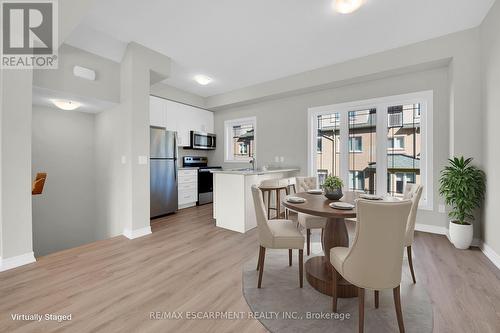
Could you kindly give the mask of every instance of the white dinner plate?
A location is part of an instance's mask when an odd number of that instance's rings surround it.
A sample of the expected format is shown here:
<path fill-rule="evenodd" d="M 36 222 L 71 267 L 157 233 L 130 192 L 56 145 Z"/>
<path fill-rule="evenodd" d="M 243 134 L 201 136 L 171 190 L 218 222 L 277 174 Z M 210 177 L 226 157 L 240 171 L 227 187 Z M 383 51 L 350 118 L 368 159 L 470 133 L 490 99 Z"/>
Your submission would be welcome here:
<path fill-rule="evenodd" d="M 329 205 L 331 208 L 345 210 L 351 210 L 355 208 L 356 207 L 352 204 L 344 202 L 332 202 L 334 203 L 330 203 Z"/>
<path fill-rule="evenodd" d="M 319 195 L 323 194 L 323 190 L 321 189 L 310 189 L 312 190 L 308 190 L 307 193 L 312 194 Z"/>
<path fill-rule="evenodd" d="M 383 197 L 379 195 L 366 194 L 362 194 L 361 193 L 360 198 L 368 200 L 383 200 Z"/>
<path fill-rule="evenodd" d="M 306 199 L 299 197 L 295 197 L 291 196 L 293 197 L 287 197 L 286 200 L 287 202 L 292 203 L 305 203 L 306 201 Z"/>

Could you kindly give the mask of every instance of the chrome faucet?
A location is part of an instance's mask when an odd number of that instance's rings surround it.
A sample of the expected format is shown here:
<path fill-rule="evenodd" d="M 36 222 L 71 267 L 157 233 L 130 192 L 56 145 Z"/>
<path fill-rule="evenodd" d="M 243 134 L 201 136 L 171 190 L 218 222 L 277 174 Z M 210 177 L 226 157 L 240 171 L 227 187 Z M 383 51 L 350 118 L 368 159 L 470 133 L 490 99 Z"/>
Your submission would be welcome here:
<path fill-rule="evenodd" d="M 253 154 L 252 157 L 250 161 L 248 162 L 252 164 L 252 170 L 255 171 L 255 157 Z"/>

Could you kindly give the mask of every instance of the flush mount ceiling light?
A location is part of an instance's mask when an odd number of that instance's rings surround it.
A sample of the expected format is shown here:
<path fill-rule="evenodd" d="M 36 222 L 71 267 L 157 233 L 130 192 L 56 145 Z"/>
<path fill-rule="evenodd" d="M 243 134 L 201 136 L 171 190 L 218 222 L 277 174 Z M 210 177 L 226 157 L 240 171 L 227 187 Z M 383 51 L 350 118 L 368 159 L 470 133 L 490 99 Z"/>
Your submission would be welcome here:
<path fill-rule="evenodd" d="M 197 75 L 193 77 L 195 78 L 194 79 L 198 84 L 202 85 L 206 85 L 212 82 L 212 79 L 210 77 L 203 75 Z"/>
<path fill-rule="evenodd" d="M 355 11 L 361 7 L 364 1 L 362 0 L 334 0 L 333 5 L 335 10 L 340 13 L 343 14 L 347 14 L 351 13 Z"/>
<path fill-rule="evenodd" d="M 50 101 L 54 104 L 54 105 L 60 109 L 69 111 L 74 110 L 80 107 L 81 105 L 81 103 L 69 100 L 54 100 L 56 99 Z"/>

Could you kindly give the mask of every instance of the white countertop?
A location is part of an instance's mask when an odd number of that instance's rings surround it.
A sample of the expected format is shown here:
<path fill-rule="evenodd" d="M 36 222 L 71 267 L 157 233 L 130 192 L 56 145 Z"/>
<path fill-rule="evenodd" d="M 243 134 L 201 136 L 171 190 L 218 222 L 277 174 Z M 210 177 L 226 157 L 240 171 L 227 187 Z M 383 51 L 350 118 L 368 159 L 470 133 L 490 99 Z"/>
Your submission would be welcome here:
<path fill-rule="evenodd" d="M 258 169 L 254 170 L 250 169 L 230 169 L 216 170 L 212 170 L 212 173 L 221 174 L 232 174 L 249 176 L 252 175 L 259 175 L 277 173 L 301 171 L 297 168 L 271 168 L 267 170 Z"/>

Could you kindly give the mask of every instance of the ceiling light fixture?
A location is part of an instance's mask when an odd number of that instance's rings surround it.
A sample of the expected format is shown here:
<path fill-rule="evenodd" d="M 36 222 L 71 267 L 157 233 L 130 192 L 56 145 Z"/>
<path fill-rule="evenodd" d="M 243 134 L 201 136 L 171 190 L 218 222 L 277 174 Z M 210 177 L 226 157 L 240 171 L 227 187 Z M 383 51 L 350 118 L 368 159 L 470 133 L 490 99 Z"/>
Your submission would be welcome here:
<path fill-rule="evenodd" d="M 363 4 L 364 0 L 334 0 L 333 5 L 335 10 L 340 13 L 343 14 L 348 14 L 353 12 L 360 8 Z"/>
<path fill-rule="evenodd" d="M 80 107 L 81 105 L 81 103 L 69 100 L 51 100 L 52 103 L 57 107 L 63 110 L 65 110 L 69 111 L 74 110 Z"/>
<path fill-rule="evenodd" d="M 198 84 L 202 85 L 206 85 L 212 82 L 213 81 L 210 77 L 203 75 L 197 75 L 193 77 L 195 78 L 194 79 Z"/>

